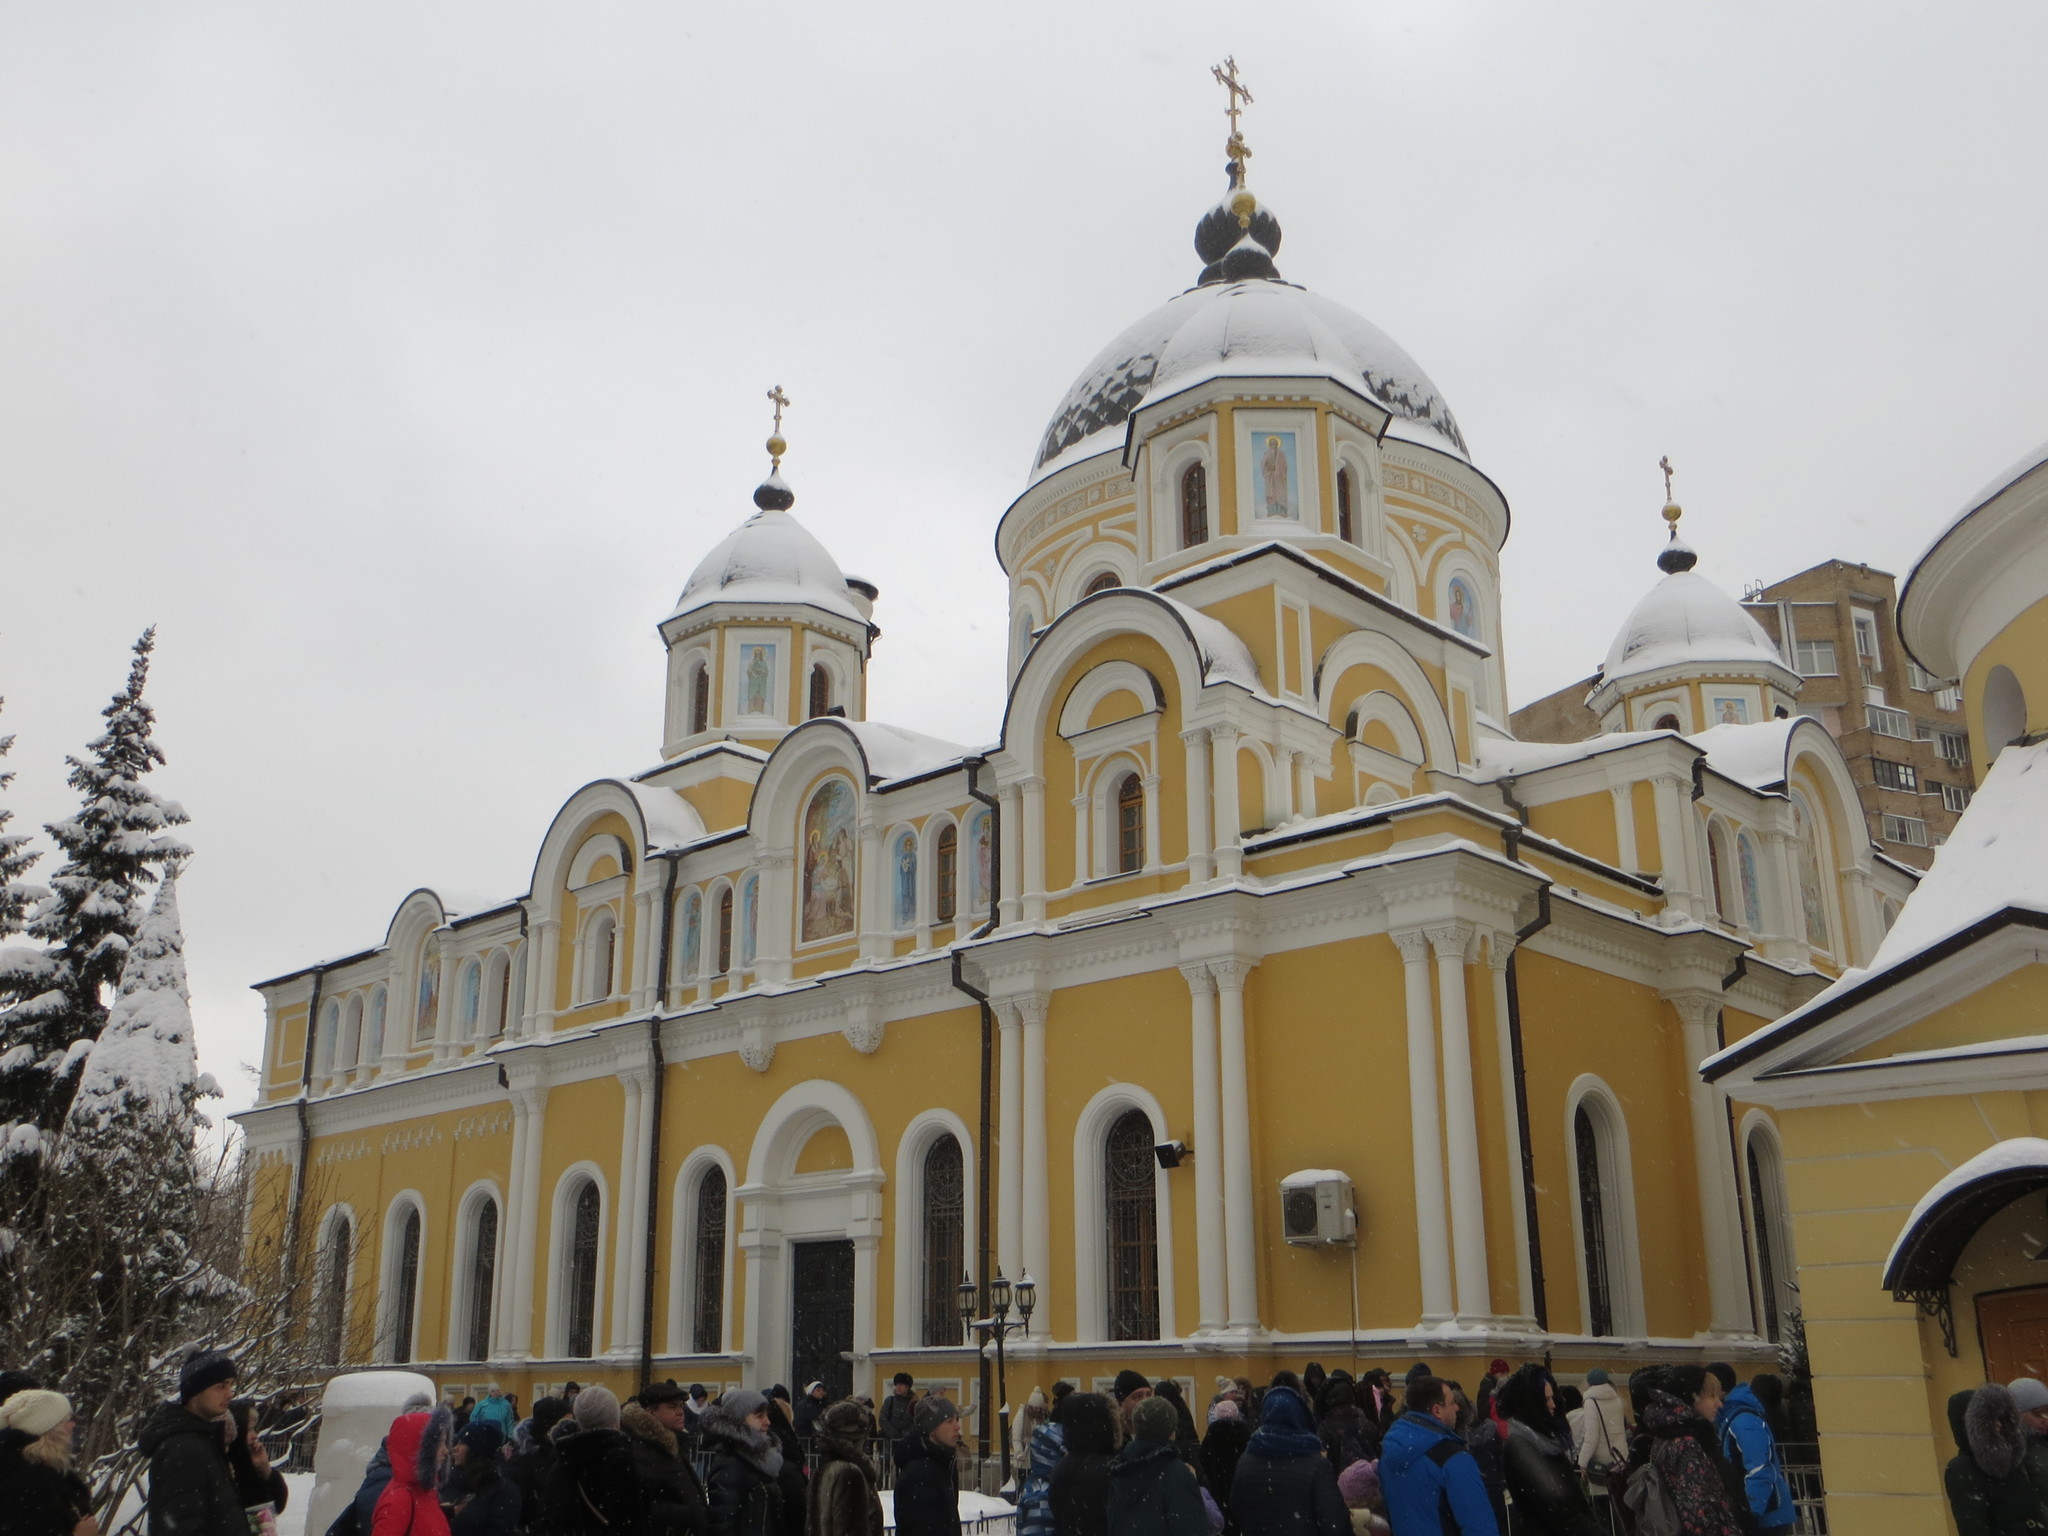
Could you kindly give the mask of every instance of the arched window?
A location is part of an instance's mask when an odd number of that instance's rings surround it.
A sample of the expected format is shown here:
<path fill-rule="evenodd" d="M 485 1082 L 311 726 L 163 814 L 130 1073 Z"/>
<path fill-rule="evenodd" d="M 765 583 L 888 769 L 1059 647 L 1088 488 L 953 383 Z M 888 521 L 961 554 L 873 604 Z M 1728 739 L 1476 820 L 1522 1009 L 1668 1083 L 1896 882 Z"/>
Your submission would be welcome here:
<path fill-rule="evenodd" d="M 360 1060 L 364 1011 L 361 996 L 350 999 L 344 1012 L 336 1064 L 338 1070 L 345 1072 L 356 1066 Z"/>
<path fill-rule="evenodd" d="M 728 1197 L 726 1176 L 721 1168 L 713 1164 L 699 1179 L 696 1200 L 696 1230 L 693 1260 L 694 1305 L 692 1319 L 692 1347 L 696 1353 L 716 1353 L 723 1347 L 724 1258 L 726 1243 Z"/>
<path fill-rule="evenodd" d="M 1083 590 L 1083 598 L 1118 587 L 1122 584 L 1118 574 L 1106 571 L 1097 574 L 1088 581 Z"/>
<path fill-rule="evenodd" d="M 1159 1338 L 1158 1257 L 1152 1122 L 1142 1110 L 1130 1109 L 1117 1118 L 1107 1133 L 1104 1162 L 1107 1271 L 1106 1287 L 1108 1331 L 1111 1342 Z"/>
<path fill-rule="evenodd" d="M 1716 821 L 1709 824 L 1707 837 L 1710 877 L 1715 914 L 1725 921 L 1733 923 L 1739 912 L 1736 895 L 1731 887 L 1733 859 L 1727 845 L 1728 838 L 1725 826 Z"/>
<path fill-rule="evenodd" d="M 338 1215 L 329 1224 L 321 1255 L 321 1277 L 316 1328 L 316 1350 L 321 1364 L 341 1365 L 347 1341 L 347 1315 L 353 1244 L 353 1224 L 346 1216 Z"/>
<path fill-rule="evenodd" d="M 733 890 L 728 886 L 721 891 L 719 900 L 717 938 L 717 974 L 722 976 L 730 973 L 733 944 Z"/>
<path fill-rule="evenodd" d="M 396 1256 L 391 1268 L 392 1282 L 390 1360 L 394 1363 L 409 1363 L 414 1357 L 414 1335 L 416 1322 L 422 1224 L 419 1209 L 410 1205 L 399 1227 Z"/>
<path fill-rule="evenodd" d="M 1118 873 L 1130 873 L 1140 870 L 1144 861 L 1145 827 L 1144 823 L 1145 809 L 1142 785 L 1136 773 L 1126 773 L 1121 780 L 1116 790 L 1116 868 Z"/>
<path fill-rule="evenodd" d="M 936 922 L 945 923 L 953 921 L 957 911 L 957 881 L 958 847 L 957 829 L 950 823 L 941 829 L 937 839 L 935 877 L 936 890 L 935 909 Z"/>
<path fill-rule="evenodd" d="M 1347 542 L 1355 542 L 1355 526 L 1352 475 L 1348 467 L 1339 467 L 1336 476 L 1337 537 Z"/>
<path fill-rule="evenodd" d="M 1596 1122 L 1594 1108 L 1583 1099 L 1575 1109 L 1573 1123 L 1584 1279 L 1589 1332 L 1596 1336 L 1612 1336 L 1616 1331 L 1616 1284 L 1618 1277 L 1618 1229 L 1609 1174 L 1611 1161 Z"/>
<path fill-rule="evenodd" d="M 907 930 L 915 926 L 917 915 L 917 841 L 914 832 L 906 830 L 896 838 L 891 855 L 892 907 L 893 926 L 898 930 Z"/>
<path fill-rule="evenodd" d="M 601 1195 L 594 1181 L 584 1179 L 566 1206 L 570 1224 L 563 1273 L 565 1309 L 563 1338 L 565 1355 L 574 1358 L 589 1358 L 594 1352 L 595 1309 L 601 1218 Z"/>
<path fill-rule="evenodd" d="M 369 1011 L 369 1023 L 363 1058 L 366 1064 L 376 1062 L 383 1054 L 388 1004 L 388 994 L 382 987 L 373 994 Z"/>
<path fill-rule="evenodd" d="M 1798 1290 L 1783 1189 L 1782 1170 L 1775 1143 L 1767 1132 L 1755 1128 L 1747 1139 L 1745 1160 L 1756 1239 L 1756 1259 L 1766 1338 L 1776 1343 L 1782 1336 L 1786 1315 L 1796 1307 Z"/>
<path fill-rule="evenodd" d="M 809 680 L 808 717 L 815 718 L 826 715 L 831 706 L 831 677 L 824 663 L 814 663 Z"/>
<path fill-rule="evenodd" d="M 678 947 L 680 980 L 686 985 L 694 981 L 701 971 L 703 954 L 703 901 L 700 893 L 692 889 L 683 899 L 680 918 L 680 931 Z"/>
<path fill-rule="evenodd" d="M 957 1287 L 965 1273 L 965 1186 L 962 1148 L 955 1137 L 947 1133 L 933 1141 L 923 1160 L 923 1224 L 922 1343 L 928 1347 L 955 1347 L 961 1340 Z"/>
<path fill-rule="evenodd" d="M 500 1037 L 506 1033 L 510 1020 L 511 983 L 511 965 L 508 953 L 501 952 L 493 957 L 490 967 L 487 995 L 490 999 L 489 1018 L 490 1035 Z"/>
<path fill-rule="evenodd" d="M 617 929 L 615 917 L 608 906 L 594 911 L 586 929 L 584 949 L 584 983 L 582 1001 L 587 1004 L 597 1002 L 611 996 L 615 971 Z"/>
<path fill-rule="evenodd" d="M 1675 715 L 1667 713 L 1657 717 L 1651 726 L 1652 730 L 1679 732 L 1682 728 L 1679 720 Z"/>
<path fill-rule="evenodd" d="M 1763 925 L 1760 882 L 1754 843 L 1747 833 L 1740 833 L 1736 840 L 1736 853 L 1744 919 L 1747 927 L 1753 932 L 1761 931 Z"/>
<path fill-rule="evenodd" d="M 467 1359 L 479 1361 L 489 1358 L 493 1301 L 498 1242 L 499 1212 L 496 1200 L 487 1197 L 478 1201 L 473 1212 L 470 1239 L 465 1268 L 466 1280 Z"/>
<path fill-rule="evenodd" d="M 1811 808 L 1803 794 L 1795 790 L 1791 796 L 1804 928 L 1807 941 L 1813 948 L 1828 952 L 1832 947 L 1824 884 L 1820 845 L 1820 832 Z"/>
<path fill-rule="evenodd" d="M 480 964 L 472 960 L 463 968 L 459 986 L 459 1038 L 467 1040 L 475 1037 L 481 1015 L 481 997 L 482 975 Z"/>
<path fill-rule="evenodd" d="M 1180 527 L 1182 548 L 1192 548 L 1209 540 L 1206 480 L 1203 464 L 1198 460 L 1189 465 L 1181 475 L 1179 490 Z"/>
<path fill-rule="evenodd" d="M 702 661 L 698 661 L 691 668 L 689 686 L 689 734 L 699 734 L 708 729 L 710 712 L 710 679 L 707 665 Z"/>
<path fill-rule="evenodd" d="M 338 1003 L 330 1003 L 321 1015 L 317 1033 L 315 1056 L 315 1073 L 322 1078 L 333 1074 L 340 1027 L 340 1009 Z"/>

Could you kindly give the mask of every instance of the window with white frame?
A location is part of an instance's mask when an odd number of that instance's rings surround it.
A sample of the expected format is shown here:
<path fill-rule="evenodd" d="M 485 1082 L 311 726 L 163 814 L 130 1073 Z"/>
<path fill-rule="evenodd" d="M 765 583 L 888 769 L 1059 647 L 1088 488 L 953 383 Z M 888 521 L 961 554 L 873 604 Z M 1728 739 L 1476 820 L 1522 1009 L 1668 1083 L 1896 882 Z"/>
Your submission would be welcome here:
<path fill-rule="evenodd" d="M 1872 758 L 1872 766 L 1875 782 L 1879 787 L 1906 792 L 1917 793 L 1919 789 L 1918 774 L 1912 765 L 1881 758 Z"/>
<path fill-rule="evenodd" d="M 594 1352 L 599 1251 L 602 1220 L 602 1196 L 595 1181 L 584 1175 L 561 1203 L 560 1210 L 568 1225 L 560 1258 L 562 1349 L 567 1358 L 589 1358 Z"/>
<path fill-rule="evenodd" d="M 723 1167 L 713 1163 L 697 1177 L 694 1196 L 695 1228 L 690 1261 L 692 1281 L 689 1325 L 692 1350 L 697 1353 L 715 1353 L 723 1349 L 725 1255 L 728 1221 L 728 1183 Z"/>
<path fill-rule="evenodd" d="M 458 1038 L 467 1041 L 476 1037 L 481 1016 L 481 1003 L 482 973 L 480 964 L 472 959 L 463 966 L 458 987 Z"/>
<path fill-rule="evenodd" d="M 462 1316 L 458 1345 L 465 1351 L 459 1358 L 477 1361 L 488 1359 L 491 1352 L 491 1330 L 498 1254 L 499 1210 L 497 1199 L 485 1192 L 471 1201 L 462 1253 L 461 1291 Z"/>
<path fill-rule="evenodd" d="M 317 1361 L 337 1366 L 344 1362 L 349 1343 L 348 1316 L 351 1274 L 354 1254 L 354 1224 L 346 1212 L 338 1210 L 329 1215 L 319 1253 L 319 1278 L 313 1334 Z"/>
<path fill-rule="evenodd" d="M 1936 707 L 1946 712 L 1959 712 L 1962 708 L 1962 693 L 1960 687 L 1952 685 L 1939 688 L 1935 694 Z"/>
<path fill-rule="evenodd" d="M 1903 740 L 1913 739 L 1911 718 L 1906 712 L 1869 702 L 1865 707 L 1870 729 L 1876 734 Z"/>
<path fill-rule="evenodd" d="M 423 1221 L 418 1205 L 409 1201 L 393 1214 L 391 1225 L 391 1246 L 385 1270 L 386 1306 L 386 1359 L 397 1365 L 414 1360 Z"/>
<path fill-rule="evenodd" d="M 1937 752 L 1946 761 L 1953 764 L 1961 764 L 1968 760 L 1967 736 L 1963 733 L 1937 730 L 1933 737 Z"/>
<path fill-rule="evenodd" d="M 1881 835 L 1884 840 L 1909 846 L 1922 847 L 1930 846 L 1927 823 L 1919 818 L 1885 814 L 1881 818 Z"/>
<path fill-rule="evenodd" d="M 1971 800 L 1972 790 L 1967 786 L 1943 783 L 1938 786 L 1942 797 L 1944 809 L 1950 812 L 1959 814 L 1967 809 Z"/>
<path fill-rule="evenodd" d="M 1156 1340 L 1160 1335 L 1157 1225 L 1152 1122 L 1142 1109 L 1132 1108 L 1119 1115 L 1108 1129 L 1104 1149 L 1103 1180 L 1107 1272 L 1105 1278 L 1106 1317 L 1110 1341 Z"/>
<path fill-rule="evenodd" d="M 1853 612 L 1852 620 L 1855 643 L 1859 661 L 1866 668 L 1866 677 L 1881 666 L 1878 636 L 1879 632 L 1878 622 L 1875 613 L 1859 609 Z"/>
<path fill-rule="evenodd" d="M 586 921 L 582 946 L 582 985 L 578 1001 L 587 1004 L 602 1001 L 613 993 L 617 944 L 617 920 L 610 906 L 601 906 L 594 910 Z"/>
<path fill-rule="evenodd" d="M 1802 677 L 1837 676 L 1835 645 L 1832 640 L 1815 640 L 1797 639 L 1794 646 L 1795 668 Z"/>
<path fill-rule="evenodd" d="M 965 1271 L 965 1180 L 963 1152 L 958 1138 L 948 1132 L 933 1138 L 922 1159 L 920 1330 L 921 1342 L 927 1347 L 953 1347 L 961 1342 L 956 1286 Z"/>
<path fill-rule="evenodd" d="M 1571 1114 L 1572 1152 L 1582 1294 L 1587 1332 L 1606 1337 L 1634 1334 L 1642 1327 L 1637 1312 L 1636 1260 L 1633 1248 L 1632 1192 L 1626 1169 L 1626 1134 L 1617 1108 L 1600 1086 L 1590 1085 L 1578 1097 Z"/>
<path fill-rule="evenodd" d="M 1780 1155 L 1773 1135 L 1759 1124 L 1746 1138 L 1745 1162 L 1753 1225 L 1756 1236 L 1755 1253 L 1759 1298 L 1763 1305 L 1765 1337 L 1774 1343 L 1782 1337 L 1786 1320 L 1798 1307 L 1799 1294 Z"/>
<path fill-rule="evenodd" d="M 1906 665 L 1909 687 L 1917 691 L 1930 692 L 1939 688 L 1939 680 L 1925 670 L 1915 661 L 1908 658 Z"/>

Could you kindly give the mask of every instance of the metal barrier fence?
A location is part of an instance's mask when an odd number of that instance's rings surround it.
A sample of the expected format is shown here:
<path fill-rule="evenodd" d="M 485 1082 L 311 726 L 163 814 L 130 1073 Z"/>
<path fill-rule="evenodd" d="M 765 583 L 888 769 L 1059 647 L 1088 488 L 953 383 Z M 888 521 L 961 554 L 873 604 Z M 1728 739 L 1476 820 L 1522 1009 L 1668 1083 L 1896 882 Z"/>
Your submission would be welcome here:
<path fill-rule="evenodd" d="M 291 1474 L 313 1472 L 321 1416 L 316 1413 L 302 1423 L 285 1428 L 258 1431 L 258 1437 L 275 1470 Z"/>

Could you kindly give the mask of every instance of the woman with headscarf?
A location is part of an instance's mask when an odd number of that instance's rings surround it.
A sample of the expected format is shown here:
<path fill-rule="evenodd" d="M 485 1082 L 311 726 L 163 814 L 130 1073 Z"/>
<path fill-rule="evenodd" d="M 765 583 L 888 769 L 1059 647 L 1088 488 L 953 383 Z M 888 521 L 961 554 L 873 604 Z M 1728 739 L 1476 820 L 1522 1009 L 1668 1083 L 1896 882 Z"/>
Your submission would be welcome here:
<path fill-rule="evenodd" d="M 54 1391 L 30 1388 L 16 1391 L 0 1404 L 0 1505 L 7 1513 L 6 1529 L 21 1536 L 97 1536 L 89 1489 L 73 1468 L 73 1413 L 68 1399 Z"/>
<path fill-rule="evenodd" d="M 1260 1427 L 1250 1438 L 1234 1472 L 1229 1501 L 1232 1517 L 1242 1536 L 1351 1536 L 1351 1521 L 1305 1400 L 1292 1388 L 1277 1385 L 1268 1390 L 1262 1405 Z"/>
<path fill-rule="evenodd" d="M 1064 1430 L 1065 1453 L 1050 1479 L 1049 1498 L 1056 1536 L 1108 1536 L 1109 1465 L 1119 1445 L 1115 1411 L 1108 1398 L 1099 1394 L 1075 1392 L 1063 1401 L 1054 1419 Z"/>
<path fill-rule="evenodd" d="M 1382 1436 L 1377 1424 L 1357 1405 L 1354 1388 L 1349 1381 L 1332 1379 L 1325 1392 L 1325 1410 L 1318 1418 L 1318 1433 L 1333 1470 L 1340 1475 L 1352 1463 L 1359 1460 L 1377 1460 Z"/>
<path fill-rule="evenodd" d="M 814 1434 L 819 1460 L 807 1491 L 806 1530 L 809 1536 L 883 1536 L 883 1518 L 878 1492 L 878 1474 L 865 1449 L 874 1432 L 873 1421 L 865 1408 L 850 1399 L 826 1407 L 815 1420 Z"/>
<path fill-rule="evenodd" d="M 1244 1419 L 1239 1402 L 1235 1397 L 1223 1397 L 1210 1408 L 1208 1426 L 1198 1454 L 1198 1461 L 1204 1484 L 1226 1519 L 1222 1536 L 1235 1536 L 1237 1526 L 1230 1513 L 1229 1500 L 1237 1465 L 1251 1436 L 1252 1426 Z"/>
<path fill-rule="evenodd" d="M 1501 1451 L 1504 1477 L 1519 1529 L 1537 1536 L 1600 1536 L 1600 1528 L 1587 1499 L 1569 1447 L 1558 1438 L 1555 1383 L 1548 1369 L 1534 1363 L 1521 1366 L 1503 1381 L 1496 1396 L 1509 1430 Z"/>

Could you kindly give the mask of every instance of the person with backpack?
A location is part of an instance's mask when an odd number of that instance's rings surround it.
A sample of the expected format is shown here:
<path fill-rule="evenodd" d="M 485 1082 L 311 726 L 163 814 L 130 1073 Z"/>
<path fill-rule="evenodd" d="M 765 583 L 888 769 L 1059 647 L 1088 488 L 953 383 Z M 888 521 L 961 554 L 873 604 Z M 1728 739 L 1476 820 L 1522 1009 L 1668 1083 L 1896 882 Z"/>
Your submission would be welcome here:
<path fill-rule="evenodd" d="M 1601 1536 L 1601 1529 L 1585 1493 L 1568 1445 L 1558 1437 L 1555 1383 L 1548 1369 L 1533 1363 L 1518 1368 L 1502 1382 L 1495 1396 L 1508 1430 L 1502 1445 L 1503 1474 L 1514 1517 L 1514 1529 L 1529 1536 Z"/>
<path fill-rule="evenodd" d="M 1426 1373 L 1409 1378 L 1403 1396 L 1405 1412 L 1386 1433 L 1378 1470 L 1389 1521 L 1396 1536 L 1499 1536 L 1499 1528 L 1479 1467 L 1456 1428 L 1459 1411 L 1449 1383 Z"/>
<path fill-rule="evenodd" d="M 1133 1436 L 1111 1461 L 1108 1521 L 1111 1536 L 1212 1536 L 1212 1528 L 1196 1475 L 1174 1442 L 1179 1419 L 1172 1401 L 1156 1395 L 1139 1403 L 1132 1415 Z"/>
<path fill-rule="evenodd" d="M 1629 1472 L 1625 1501 L 1634 1515 L 1639 1536 L 1742 1536 L 1753 1536 L 1755 1529 L 1741 1480 L 1722 1455 L 1713 1422 L 1721 1404 L 1719 1383 L 1698 1365 L 1678 1365 L 1659 1370 L 1638 1418 L 1650 1441 L 1647 1459 Z"/>
<path fill-rule="evenodd" d="M 1740 1384 L 1732 1367 L 1718 1363 L 1708 1368 L 1724 1390 L 1723 1402 L 1715 1421 L 1724 1458 L 1742 1474 L 1749 1507 L 1762 1536 L 1786 1536 L 1796 1525 L 1797 1513 L 1777 1442 L 1760 1401 L 1749 1387 Z"/>
<path fill-rule="evenodd" d="M 1949 1419 L 1960 1451 L 1945 1467 L 1944 1480 L 1958 1536 L 2037 1536 L 2048 1529 L 2048 1510 L 2027 1471 L 2025 1433 L 2011 1391 L 1996 1383 L 1952 1395 L 1948 1404 Z"/>
<path fill-rule="evenodd" d="M 1039 1424 L 1033 1433 L 1017 1496 L 1015 1522 L 1016 1536 L 1054 1536 L 1054 1523 L 1050 1499 L 1052 1478 L 1065 1454 L 1065 1429 L 1058 1421 Z"/>

